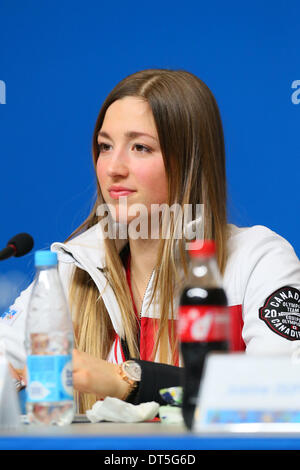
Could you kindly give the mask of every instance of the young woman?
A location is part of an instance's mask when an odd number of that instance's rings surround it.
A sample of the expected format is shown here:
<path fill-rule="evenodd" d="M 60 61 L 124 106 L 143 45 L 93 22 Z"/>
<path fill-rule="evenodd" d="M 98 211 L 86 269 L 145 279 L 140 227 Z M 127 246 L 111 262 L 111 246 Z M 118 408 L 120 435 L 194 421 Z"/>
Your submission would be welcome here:
<path fill-rule="evenodd" d="M 188 274 L 187 254 L 184 238 L 175 237 L 175 220 L 169 223 L 169 236 L 162 237 L 163 216 L 157 219 L 157 209 L 161 204 L 193 207 L 191 226 L 201 225 L 205 239 L 214 239 L 217 247 L 217 260 L 235 323 L 240 332 L 240 341 L 236 348 L 259 354 L 271 353 L 290 354 L 300 338 L 300 322 L 297 315 L 300 305 L 300 263 L 289 243 L 266 227 L 241 228 L 228 224 L 226 213 L 226 181 L 224 140 L 219 110 L 211 91 L 199 78 L 185 71 L 145 70 L 127 77 L 114 88 L 103 104 L 96 123 L 93 139 L 93 156 L 97 181 L 97 199 L 89 217 L 64 243 L 54 243 L 51 249 L 58 252 L 60 274 L 69 299 L 77 345 L 73 354 L 75 388 L 80 394 L 80 412 L 89 409 L 97 399 L 110 395 L 136 404 L 154 400 L 160 402 L 159 390 L 164 387 L 180 385 L 182 369 L 179 357 L 176 330 L 176 303 L 181 283 Z M 25 361 L 23 342 L 27 304 L 30 293 L 30 286 L 16 301 L 9 314 L 2 316 L 2 335 L 5 339 L 12 366 L 21 368 Z M 138 220 L 146 235 L 138 239 L 130 229 Z M 196 208 L 201 203 L 205 209 L 203 219 L 197 219 Z M 159 223 L 154 236 L 149 227 L 154 216 Z M 104 227 L 104 221 L 108 221 L 108 233 Z M 141 209 L 138 214 L 134 210 L 138 205 Z"/>

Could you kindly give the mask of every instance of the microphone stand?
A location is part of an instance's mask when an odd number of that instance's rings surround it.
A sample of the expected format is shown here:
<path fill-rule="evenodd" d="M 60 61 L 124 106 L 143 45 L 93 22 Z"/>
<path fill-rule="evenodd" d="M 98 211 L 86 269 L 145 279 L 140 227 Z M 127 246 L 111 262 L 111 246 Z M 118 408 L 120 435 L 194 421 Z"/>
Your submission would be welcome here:
<path fill-rule="evenodd" d="M 7 247 L 0 251 L 0 261 L 4 260 L 14 255 L 16 252 L 17 251 L 14 245 L 8 245 Z"/>

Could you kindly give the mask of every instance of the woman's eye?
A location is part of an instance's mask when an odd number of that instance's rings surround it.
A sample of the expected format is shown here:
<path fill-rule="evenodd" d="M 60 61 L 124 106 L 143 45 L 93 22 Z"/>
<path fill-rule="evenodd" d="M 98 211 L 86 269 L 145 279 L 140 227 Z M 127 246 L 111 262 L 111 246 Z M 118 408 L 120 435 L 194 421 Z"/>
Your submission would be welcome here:
<path fill-rule="evenodd" d="M 150 153 L 151 151 L 151 149 L 141 144 L 135 144 L 134 147 L 138 152 L 145 153 Z"/>
<path fill-rule="evenodd" d="M 103 153 L 109 150 L 110 150 L 110 145 L 105 143 L 99 143 L 98 145 L 99 151 L 99 153 Z"/>

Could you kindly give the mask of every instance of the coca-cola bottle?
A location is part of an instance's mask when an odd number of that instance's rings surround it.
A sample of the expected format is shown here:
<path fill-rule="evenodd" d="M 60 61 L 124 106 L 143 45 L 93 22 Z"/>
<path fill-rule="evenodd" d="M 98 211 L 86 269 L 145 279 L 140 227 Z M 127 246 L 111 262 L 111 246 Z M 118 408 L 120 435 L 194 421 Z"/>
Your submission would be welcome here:
<path fill-rule="evenodd" d="M 229 317 L 226 294 L 222 286 L 222 281 L 215 256 L 215 243 L 211 240 L 197 240 L 189 243 L 188 250 L 191 263 L 189 276 L 183 288 L 179 299 L 178 328 L 181 354 L 184 364 L 183 395 L 182 411 L 185 424 L 188 429 L 192 428 L 196 403 L 206 355 L 213 351 L 227 351 L 229 347 Z"/>

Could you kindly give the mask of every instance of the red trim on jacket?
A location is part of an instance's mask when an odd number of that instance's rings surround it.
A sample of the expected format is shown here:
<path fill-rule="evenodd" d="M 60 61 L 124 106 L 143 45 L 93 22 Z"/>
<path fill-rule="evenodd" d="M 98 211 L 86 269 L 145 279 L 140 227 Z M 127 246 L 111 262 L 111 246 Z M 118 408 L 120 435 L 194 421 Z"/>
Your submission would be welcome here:
<path fill-rule="evenodd" d="M 125 263 L 126 277 L 132 300 L 134 310 L 140 330 L 140 359 L 149 361 L 153 360 L 152 355 L 155 343 L 155 338 L 158 331 L 159 323 L 158 321 L 148 317 L 144 317 L 140 318 L 134 301 L 131 283 L 131 278 L 130 265 L 131 257 L 129 252 L 126 262 Z M 245 351 L 245 344 L 242 338 L 243 321 L 242 316 L 242 305 L 229 306 L 230 324 L 230 351 Z M 115 341 L 115 357 L 117 360 L 117 343 L 119 342 L 123 360 L 125 360 L 125 358 L 120 339 L 116 334 L 117 341 Z M 171 332 L 172 322 L 170 319 L 169 324 L 169 338 L 171 338 Z M 179 364 L 179 357 L 177 357 L 175 366 Z"/>
<path fill-rule="evenodd" d="M 240 351 L 245 351 L 246 347 L 242 337 L 243 322 L 242 313 L 242 305 L 235 305 L 229 307 L 230 321 L 230 350 L 235 352 Z"/>

